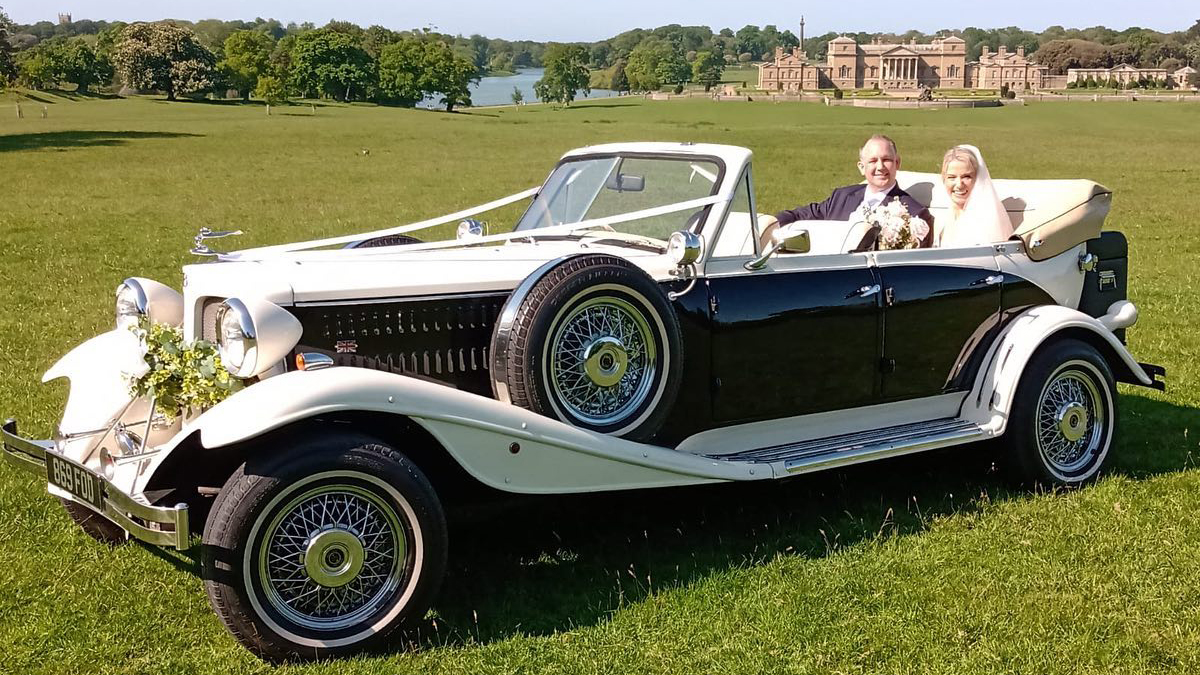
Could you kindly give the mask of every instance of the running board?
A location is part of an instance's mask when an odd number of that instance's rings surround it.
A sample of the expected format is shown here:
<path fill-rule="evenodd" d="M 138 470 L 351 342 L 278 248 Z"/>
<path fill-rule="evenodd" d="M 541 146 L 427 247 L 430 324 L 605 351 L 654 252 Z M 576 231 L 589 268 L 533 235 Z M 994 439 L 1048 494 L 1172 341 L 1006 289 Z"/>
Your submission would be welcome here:
<path fill-rule="evenodd" d="M 713 459 L 764 464 L 782 463 L 787 473 L 800 473 L 924 451 L 988 438 L 990 434 L 975 423 L 955 418 L 939 419 L 762 448 L 722 455 L 708 455 Z"/>

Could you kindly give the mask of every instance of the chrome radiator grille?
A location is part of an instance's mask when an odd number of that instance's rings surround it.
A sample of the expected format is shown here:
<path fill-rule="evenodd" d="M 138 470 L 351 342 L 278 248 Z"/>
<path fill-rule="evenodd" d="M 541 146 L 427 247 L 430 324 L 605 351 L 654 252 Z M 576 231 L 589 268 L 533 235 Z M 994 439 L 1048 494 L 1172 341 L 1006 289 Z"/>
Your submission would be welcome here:
<path fill-rule="evenodd" d="M 224 298 L 216 298 L 210 297 L 203 300 L 201 307 L 200 338 L 215 344 L 217 337 L 216 315 L 220 304 L 224 301 Z"/>
<path fill-rule="evenodd" d="M 339 364 L 374 368 L 428 378 L 464 390 L 491 396 L 491 384 L 488 372 L 492 329 L 509 293 L 501 292 L 466 296 L 445 296 L 377 301 L 356 304 L 305 306 L 290 308 L 305 327 L 298 350 L 320 351 L 332 355 Z"/>

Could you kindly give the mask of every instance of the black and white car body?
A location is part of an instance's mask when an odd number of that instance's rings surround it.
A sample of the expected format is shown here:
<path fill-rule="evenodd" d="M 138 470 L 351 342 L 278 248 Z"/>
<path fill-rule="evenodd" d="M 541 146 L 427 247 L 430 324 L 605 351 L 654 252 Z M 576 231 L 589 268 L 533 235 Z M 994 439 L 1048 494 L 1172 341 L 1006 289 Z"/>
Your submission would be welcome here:
<path fill-rule="evenodd" d="M 628 142 L 567 152 L 542 187 L 442 218 L 380 232 L 233 252 L 186 268 L 183 294 L 147 279 L 127 279 L 118 292 L 118 324 L 142 315 L 220 344 L 225 366 L 249 385 L 217 405 L 170 424 L 153 416 L 151 401 L 130 398 L 126 371 L 143 357 L 137 338 L 123 327 L 89 340 L 62 358 L 43 378 L 69 377 L 72 388 L 55 441 L 28 441 L 7 421 L 2 437 L 9 460 L 49 477 L 49 489 L 92 536 L 187 548 L 202 534 L 205 583 L 221 620 L 248 649 L 271 659 L 346 654 L 378 645 L 431 604 L 444 571 L 447 538 L 439 466 L 450 465 L 484 486 L 512 493 L 567 493 L 775 479 L 843 465 L 1003 436 L 1026 479 L 1072 487 L 1094 478 L 1108 457 L 1117 423 L 1116 381 L 1158 388 L 1161 368 L 1138 363 L 1125 347 L 1125 330 L 1138 316 L 1126 297 L 1127 251 L 1121 234 L 1099 232 L 1112 194 L 1089 180 L 996 181 L 1018 233 L 1009 241 L 958 249 L 847 252 L 862 236 L 860 223 L 811 221 L 780 228 L 756 213 L 749 150 L 715 145 Z M 470 215 L 522 200 L 530 202 L 514 230 L 492 235 Z M 900 173 L 901 185 L 939 215 L 934 174 Z M 408 234 L 461 221 L 455 240 L 426 243 Z"/>

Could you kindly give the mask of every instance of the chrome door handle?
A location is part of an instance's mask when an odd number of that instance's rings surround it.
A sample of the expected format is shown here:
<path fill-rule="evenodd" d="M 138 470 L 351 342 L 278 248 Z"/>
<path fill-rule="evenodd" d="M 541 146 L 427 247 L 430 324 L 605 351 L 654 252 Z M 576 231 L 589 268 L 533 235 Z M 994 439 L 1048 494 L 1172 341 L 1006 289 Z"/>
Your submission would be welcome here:
<path fill-rule="evenodd" d="M 1004 280 L 1003 274 L 998 274 L 996 275 L 990 275 L 982 279 L 975 281 L 970 284 L 972 286 L 985 285 L 994 285 L 1002 283 Z"/>
<path fill-rule="evenodd" d="M 865 285 L 847 295 L 846 299 L 857 297 L 864 298 L 872 296 L 878 293 L 882 289 L 878 283 L 873 285 Z"/>

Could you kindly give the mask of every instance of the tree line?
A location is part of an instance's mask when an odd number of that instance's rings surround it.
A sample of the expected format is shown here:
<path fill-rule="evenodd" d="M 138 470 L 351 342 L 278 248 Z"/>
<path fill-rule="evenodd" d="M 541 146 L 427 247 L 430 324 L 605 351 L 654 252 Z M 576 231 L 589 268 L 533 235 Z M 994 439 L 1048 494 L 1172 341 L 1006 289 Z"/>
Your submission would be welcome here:
<path fill-rule="evenodd" d="M 132 24 L 88 20 L 15 26 L 0 9 L 0 84 L 14 82 L 37 90 L 70 82 L 83 91 L 117 82 L 139 89 L 161 91 L 169 97 L 235 89 L 244 99 L 252 95 L 275 102 L 292 97 L 326 97 L 349 101 L 365 100 L 408 106 L 433 96 L 449 109 L 470 103 L 469 84 L 488 74 L 506 74 L 523 67 L 546 67 L 546 74 L 534 89 L 540 99 L 570 103 L 578 92 L 598 88 L 622 91 L 654 91 L 696 82 L 707 89 L 720 81 L 725 67 L 773 58 L 776 49 L 801 46 L 796 34 L 772 25 L 721 29 L 673 24 L 652 29 L 634 29 L 598 42 L 560 44 L 444 35 L 427 28 L 399 32 L 377 25 L 364 28 L 346 21 L 332 21 L 320 27 L 259 18 L 249 21 L 168 21 Z M 1053 26 L 1036 34 L 1016 27 L 891 34 L 829 32 L 803 40 L 807 55 L 822 61 L 828 41 L 844 33 L 864 44 L 879 37 L 886 42 L 923 42 L 956 34 L 966 42 L 968 60 L 976 60 L 983 49 L 1024 47 L 1026 54 L 1059 75 L 1069 68 L 1110 67 L 1121 63 L 1172 70 L 1186 64 L 1200 67 L 1200 23 L 1186 30 L 1166 33 L 1136 27 L 1118 31 L 1099 26 L 1076 30 Z"/>

